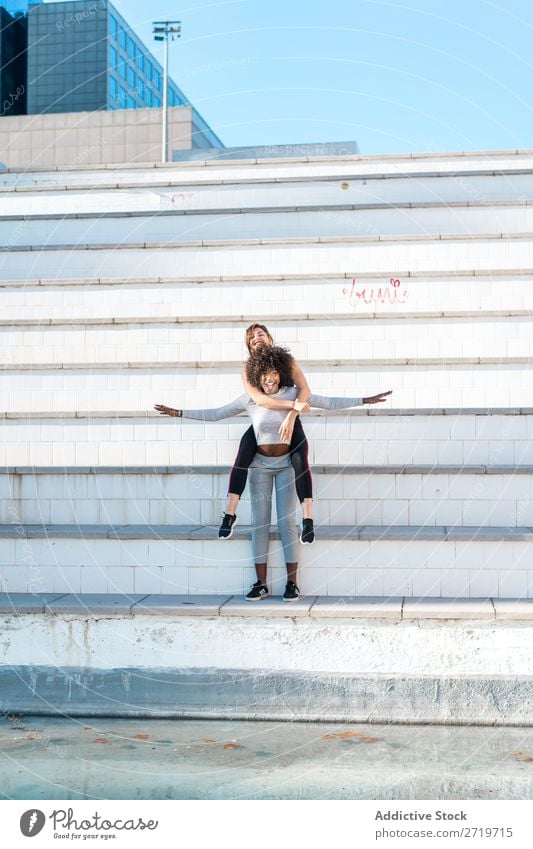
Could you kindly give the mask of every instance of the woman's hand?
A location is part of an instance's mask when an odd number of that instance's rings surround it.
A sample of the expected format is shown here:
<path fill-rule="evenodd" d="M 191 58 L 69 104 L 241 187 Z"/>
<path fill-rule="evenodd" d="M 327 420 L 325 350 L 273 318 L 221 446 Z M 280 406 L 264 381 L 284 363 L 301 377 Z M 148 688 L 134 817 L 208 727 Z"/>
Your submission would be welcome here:
<path fill-rule="evenodd" d="M 290 444 L 292 438 L 296 414 L 291 411 L 286 417 L 282 423 L 279 429 L 279 433 L 281 442 Z"/>
<path fill-rule="evenodd" d="M 296 412 L 301 413 L 306 413 L 310 412 L 310 405 L 306 402 L 298 401 L 294 401 L 293 408 Z"/>
<path fill-rule="evenodd" d="M 177 410 L 164 405 L 156 404 L 153 408 L 162 415 L 167 415 L 173 417 L 179 417 L 180 411 Z"/>
<path fill-rule="evenodd" d="M 386 401 L 388 397 L 392 394 L 392 390 L 380 393 L 373 396 L 363 398 L 363 404 L 374 404 Z"/>

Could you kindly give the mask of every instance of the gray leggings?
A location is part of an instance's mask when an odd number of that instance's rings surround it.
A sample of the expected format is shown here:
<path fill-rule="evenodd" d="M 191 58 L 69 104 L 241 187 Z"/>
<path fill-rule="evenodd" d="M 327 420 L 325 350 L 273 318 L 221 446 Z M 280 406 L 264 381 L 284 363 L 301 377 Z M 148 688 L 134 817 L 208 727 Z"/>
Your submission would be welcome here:
<path fill-rule="evenodd" d="M 295 524 L 295 477 L 289 454 L 278 457 L 267 457 L 256 453 L 250 468 L 250 486 L 252 513 L 252 541 L 254 562 L 258 564 L 267 562 L 269 542 L 269 533 L 272 515 L 272 491 L 274 483 L 276 491 L 276 502 L 277 522 L 281 538 L 286 563 L 296 563 L 298 559 L 298 536 Z"/>

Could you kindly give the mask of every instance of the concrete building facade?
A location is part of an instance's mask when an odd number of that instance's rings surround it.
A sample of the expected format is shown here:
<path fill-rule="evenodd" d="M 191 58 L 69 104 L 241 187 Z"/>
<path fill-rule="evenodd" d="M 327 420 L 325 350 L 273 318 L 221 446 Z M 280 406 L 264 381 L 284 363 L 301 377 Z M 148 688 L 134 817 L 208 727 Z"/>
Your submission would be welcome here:
<path fill-rule="evenodd" d="M 37 115 L 20 115 L 6 118 L 0 122 L 0 161 L 10 168 L 81 167 L 85 165 L 103 165 L 129 163 L 150 163 L 159 160 L 161 155 L 162 109 L 140 109 Z M 168 115 L 169 149 L 211 148 L 212 133 L 192 106 L 169 108 Z"/>

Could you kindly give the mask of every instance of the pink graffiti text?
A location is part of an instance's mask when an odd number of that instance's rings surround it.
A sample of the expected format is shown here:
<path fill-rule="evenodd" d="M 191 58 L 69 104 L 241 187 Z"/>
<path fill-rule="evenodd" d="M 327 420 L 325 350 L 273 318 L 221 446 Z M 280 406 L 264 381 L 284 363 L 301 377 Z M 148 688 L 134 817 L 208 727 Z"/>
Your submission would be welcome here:
<path fill-rule="evenodd" d="M 405 304 L 408 297 L 408 290 L 404 287 L 400 292 L 401 282 L 399 279 L 390 277 L 389 286 L 367 287 L 359 288 L 361 284 L 354 278 L 350 289 L 343 288 L 343 294 L 348 297 L 350 305 L 354 307 L 361 303 L 370 304 Z"/>

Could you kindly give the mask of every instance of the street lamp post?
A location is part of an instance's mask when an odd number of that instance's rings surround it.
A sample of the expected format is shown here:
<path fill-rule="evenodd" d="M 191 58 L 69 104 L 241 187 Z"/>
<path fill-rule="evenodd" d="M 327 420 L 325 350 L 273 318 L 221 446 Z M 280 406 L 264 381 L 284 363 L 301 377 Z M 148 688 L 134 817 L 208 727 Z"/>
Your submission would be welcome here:
<path fill-rule="evenodd" d="M 181 21 L 158 21 L 153 23 L 153 33 L 155 41 L 164 41 L 164 70 L 163 93 L 162 122 L 162 163 L 167 162 L 168 156 L 168 43 L 169 39 L 174 40 L 178 39 L 181 35 Z"/>

